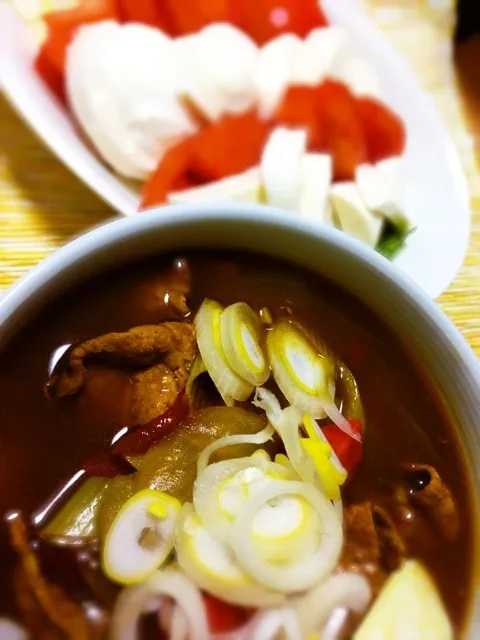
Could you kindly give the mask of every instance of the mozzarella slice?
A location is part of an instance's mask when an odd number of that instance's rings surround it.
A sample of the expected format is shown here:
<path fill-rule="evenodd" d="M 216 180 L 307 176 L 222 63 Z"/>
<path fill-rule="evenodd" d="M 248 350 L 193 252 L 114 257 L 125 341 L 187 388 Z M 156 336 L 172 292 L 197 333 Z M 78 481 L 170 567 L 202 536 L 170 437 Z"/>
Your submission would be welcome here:
<path fill-rule="evenodd" d="M 168 199 L 169 203 L 174 204 L 188 204 L 214 202 L 258 202 L 260 198 L 261 185 L 260 172 L 259 168 L 253 168 L 243 173 L 233 176 L 199 187 L 189 189 L 169 194 Z"/>
<path fill-rule="evenodd" d="M 402 161 L 400 157 L 394 157 L 380 162 L 375 165 L 363 164 L 358 167 L 356 173 L 356 185 L 365 204 L 370 210 L 378 212 L 390 220 L 394 225 L 409 229 L 413 226 L 412 222 L 403 211 L 402 196 L 403 188 Z"/>
<path fill-rule="evenodd" d="M 189 71 L 185 94 L 208 119 L 215 120 L 226 114 L 242 113 L 252 108 L 255 102 L 255 87 L 254 78 L 259 52 L 257 45 L 244 33 L 235 27 L 225 23 L 213 23 L 196 34 L 179 39 L 176 45 L 185 66 Z"/>
<path fill-rule="evenodd" d="M 332 73 L 333 77 L 338 80 L 345 83 L 356 96 L 367 96 L 379 98 L 381 94 L 380 83 L 379 77 L 374 68 L 366 59 L 360 56 L 344 56 L 338 62 Z"/>
<path fill-rule="evenodd" d="M 309 153 L 304 155 L 302 160 L 301 177 L 302 182 L 301 187 L 300 212 L 302 216 L 319 220 L 317 221 L 329 222 L 329 214 L 327 206 L 329 190 L 332 180 L 332 160 L 329 154 L 313 153 Z"/>
<path fill-rule="evenodd" d="M 306 149 L 307 135 L 305 130 L 295 130 L 282 127 L 277 127 L 271 134 L 263 151 L 260 168 L 261 178 L 267 202 L 272 205 L 290 211 L 299 211 L 302 183 L 302 162 Z"/>
<path fill-rule="evenodd" d="M 293 71 L 292 84 L 310 85 L 315 86 L 332 74 L 333 69 L 339 64 L 342 56 L 347 55 L 348 47 L 348 39 L 347 34 L 341 26 L 333 26 L 324 28 L 319 28 L 312 31 L 303 42 L 297 53 Z"/>
<path fill-rule="evenodd" d="M 409 560 L 398 570 L 389 577 L 369 612 L 353 636 L 355 640 L 434 640 L 452 640 L 454 636 L 452 626 L 435 585 L 432 579 L 424 567 L 416 560 Z"/>
<path fill-rule="evenodd" d="M 69 101 L 75 116 L 100 155 L 118 172 L 127 177 L 144 179 L 155 169 L 165 150 L 182 138 L 194 133 L 196 127 L 179 100 L 180 72 L 171 40 L 157 29 L 134 23 L 121 25 L 114 21 L 105 21 L 84 26 L 79 29 L 67 51 L 66 70 L 66 85 Z"/>
<path fill-rule="evenodd" d="M 354 182 L 341 182 L 333 185 L 330 190 L 330 196 L 331 202 L 342 229 L 347 234 L 360 240 L 370 246 L 375 247 L 380 237 L 383 226 L 383 217 L 379 214 L 368 209 L 362 199 L 358 189 Z"/>
<path fill-rule="evenodd" d="M 282 34 L 261 47 L 255 72 L 255 88 L 259 111 L 262 117 L 269 118 L 278 105 L 287 87 L 291 83 L 296 56 L 303 44 L 301 39 L 293 34 Z"/>

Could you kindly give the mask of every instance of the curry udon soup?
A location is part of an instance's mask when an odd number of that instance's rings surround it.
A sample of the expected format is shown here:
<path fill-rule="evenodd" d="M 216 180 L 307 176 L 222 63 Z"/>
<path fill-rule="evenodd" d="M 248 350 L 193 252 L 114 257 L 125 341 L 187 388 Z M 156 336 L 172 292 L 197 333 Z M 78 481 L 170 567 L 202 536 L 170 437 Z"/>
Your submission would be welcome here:
<path fill-rule="evenodd" d="M 52 303 L 1 356 L 0 397 L 2 432 L 1 498 L 2 637 L 21 637 L 25 629 L 34 638 L 129 638 L 232 639 L 393 638 L 458 637 L 466 620 L 472 574 L 472 520 L 465 471 L 453 432 L 428 385 L 396 338 L 360 302 L 323 280 L 288 265 L 246 255 L 192 252 L 181 258 L 155 259 L 99 277 Z"/>

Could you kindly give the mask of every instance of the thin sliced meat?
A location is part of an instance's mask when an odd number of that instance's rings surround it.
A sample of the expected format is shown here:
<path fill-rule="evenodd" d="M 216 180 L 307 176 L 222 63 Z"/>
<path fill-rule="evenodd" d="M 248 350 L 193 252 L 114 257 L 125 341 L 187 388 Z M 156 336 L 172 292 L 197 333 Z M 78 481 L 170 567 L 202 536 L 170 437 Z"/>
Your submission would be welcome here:
<path fill-rule="evenodd" d="M 11 544 L 19 556 L 20 561 L 15 578 L 15 588 L 16 602 L 23 619 L 26 623 L 32 626 L 31 630 L 35 637 L 44 640 L 89 640 L 95 636 L 80 606 L 68 598 L 60 587 L 49 582 L 43 575 L 37 558 L 30 544 L 25 523 L 21 515 L 8 519 Z"/>
<path fill-rule="evenodd" d="M 369 580 L 374 593 L 378 593 L 389 572 L 398 567 L 405 554 L 403 542 L 398 534 L 392 521 L 385 511 L 369 502 L 349 506 L 344 510 L 344 531 L 345 539 L 340 564 L 341 570 L 363 573 Z"/>
<path fill-rule="evenodd" d="M 154 418 L 162 414 L 174 404 L 179 392 L 185 386 L 186 368 L 179 369 L 175 372 L 179 374 L 178 383 L 175 375 L 163 363 L 149 368 L 134 375 L 132 378 L 133 385 L 132 390 L 132 409 L 131 407 L 132 424 L 145 424 Z"/>
<path fill-rule="evenodd" d="M 405 474 L 408 487 L 408 495 L 411 505 L 423 512 L 434 527 L 448 540 L 455 540 L 458 536 L 460 525 L 459 512 L 450 490 L 442 480 L 435 468 L 429 465 L 415 464 L 409 464 L 406 468 Z"/>
<path fill-rule="evenodd" d="M 77 393 L 84 384 L 87 371 L 86 364 L 89 359 L 93 359 L 118 365 L 131 366 L 142 368 L 151 366 L 156 363 L 161 362 L 175 375 L 177 371 L 186 368 L 194 358 L 196 351 L 195 335 L 193 325 L 180 322 L 170 322 L 157 325 L 150 325 L 135 327 L 126 332 L 106 334 L 86 341 L 72 349 L 69 354 L 68 365 L 58 376 L 53 376 L 48 385 L 49 392 L 59 398 Z M 177 374 L 183 377 L 185 373 Z"/>

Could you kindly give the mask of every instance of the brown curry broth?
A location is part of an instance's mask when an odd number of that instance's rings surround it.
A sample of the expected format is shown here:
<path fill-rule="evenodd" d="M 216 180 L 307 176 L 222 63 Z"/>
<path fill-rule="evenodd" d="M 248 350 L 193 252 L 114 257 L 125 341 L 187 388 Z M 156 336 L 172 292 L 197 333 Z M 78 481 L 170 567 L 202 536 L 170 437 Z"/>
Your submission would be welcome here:
<path fill-rule="evenodd" d="M 225 304 L 243 300 L 258 308 L 267 306 L 275 316 L 291 313 L 307 327 L 316 331 L 339 356 L 347 360 L 359 344 L 365 347 L 364 364 L 354 369 L 365 407 L 367 420 L 363 463 L 345 493 L 347 502 L 369 500 L 388 504 L 388 485 L 399 478 L 398 468 L 403 463 L 412 461 L 433 464 L 450 486 L 461 510 L 462 534 L 456 543 L 446 543 L 427 531 L 409 537 L 409 555 L 421 558 L 435 577 L 457 629 L 465 616 L 471 577 L 472 553 L 472 531 L 467 482 L 452 431 L 424 381 L 390 331 L 362 304 L 326 281 L 283 264 L 252 256 L 190 253 L 188 259 L 193 278 L 190 308 L 196 309 L 204 297 L 212 297 Z M 125 373 L 97 368 L 88 378 L 88 393 L 56 403 L 49 402 L 43 392 L 50 354 L 57 346 L 115 330 L 124 330 L 136 325 L 166 320 L 153 309 L 147 292 L 162 270 L 172 263 L 170 259 L 156 259 L 97 278 L 52 304 L 24 331 L 0 360 L 0 413 L 2 456 L 0 468 L 0 513 L 19 508 L 29 513 L 35 510 L 92 455 L 104 447 L 124 424 L 122 400 L 129 379 Z M 13 562 L 3 529 L 0 544 L 0 561 L 4 577 L 0 591 L 2 611 L 12 610 L 12 596 L 8 578 Z"/>

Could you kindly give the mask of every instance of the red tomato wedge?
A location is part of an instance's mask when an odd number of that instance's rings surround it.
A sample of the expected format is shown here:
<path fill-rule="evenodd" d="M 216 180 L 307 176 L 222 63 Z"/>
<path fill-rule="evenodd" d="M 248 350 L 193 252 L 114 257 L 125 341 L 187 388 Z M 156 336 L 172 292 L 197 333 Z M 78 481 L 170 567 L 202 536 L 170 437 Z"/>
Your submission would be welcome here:
<path fill-rule="evenodd" d="M 230 4 L 231 0 L 162 0 L 158 0 L 158 4 L 164 4 L 169 15 L 176 35 L 186 35 L 198 31 L 207 25 L 216 22 L 231 22 L 230 17 Z M 132 3 L 136 0 L 128 0 Z"/>
<path fill-rule="evenodd" d="M 118 0 L 118 11 L 120 20 L 124 22 L 135 22 L 158 28 L 169 35 L 174 35 L 174 30 L 171 17 L 165 2 L 158 0 Z"/>
<path fill-rule="evenodd" d="M 214 634 L 226 633 L 237 629 L 243 626 L 251 616 L 251 612 L 247 609 L 226 603 L 207 593 L 203 593 L 203 598 L 206 610 L 210 632 Z"/>
<path fill-rule="evenodd" d="M 322 138 L 323 148 L 317 149 L 327 151 L 332 155 L 334 180 L 338 181 L 345 180 L 354 180 L 357 166 L 367 160 L 367 143 L 361 117 L 358 112 L 355 98 L 346 85 L 332 80 L 327 80 L 316 89 L 318 121 L 323 133 Z"/>
<path fill-rule="evenodd" d="M 51 66 L 57 69 L 58 73 L 63 77 L 65 69 L 65 61 L 66 51 L 76 31 L 80 26 L 110 19 L 117 19 L 117 9 L 115 0 L 83 0 L 77 7 L 70 9 L 48 13 L 43 17 L 47 27 L 47 38 L 40 51 L 39 56 L 43 56 L 45 60 L 48 60 Z M 45 68 L 45 62 L 39 62 L 36 66 L 40 69 L 40 74 Z M 41 75 L 48 82 L 48 76 Z"/>
<path fill-rule="evenodd" d="M 317 113 L 317 105 L 316 90 L 314 87 L 302 86 L 292 86 L 286 92 L 276 111 L 274 118 L 277 124 L 293 128 L 298 127 L 307 129 L 307 138 L 309 150 L 321 149 L 324 147 L 322 126 Z"/>
<path fill-rule="evenodd" d="M 190 160 L 190 138 L 168 150 L 163 157 L 154 173 L 150 177 L 144 186 L 140 210 L 165 203 L 169 193 L 190 186 L 187 179 Z"/>
<path fill-rule="evenodd" d="M 322 431 L 330 445 L 349 475 L 354 472 L 361 460 L 363 447 L 361 443 L 349 436 L 339 429 L 337 425 L 331 424 L 322 427 Z M 353 431 L 358 434 L 362 434 L 361 424 L 359 420 L 348 420 L 351 426 Z"/>
<path fill-rule="evenodd" d="M 261 45 L 283 33 L 292 32 L 304 38 L 312 29 L 328 25 L 327 21 L 322 11 L 318 0 L 231 0 L 233 23 L 252 37 L 257 43 Z"/>
<path fill-rule="evenodd" d="M 47 48 L 44 46 L 39 52 L 35 61 L 35 70 L 50 90 L 58 99 L 61 103 L 66 104 L 65 88 L 63 75 L 59 70 L 52 62 L 51 58 L 49 57 Z"/>
<path fill-rule="evenodd" d="M 202 181 L 212 181 L 227 177 L 244 171 L 258 164 L 269 133 L 270 123 L 262 119 L 253 111 L 236 116 L 225 116 L 219 120 L 208 125 L 191 139 L 191 159 L 190 170 Z"/>
<path fill-rule="evenodd" d="M 357 107 L 366 135 L 368 150 L 368 159 L 372 164 L 390 157 L 401 155 L 405 149 L 406 141 L 406 133 L 404 124 L 400 118 L 388 107 L 379 101 L 372 98 L 362 98 L 357 100 Z"/>

